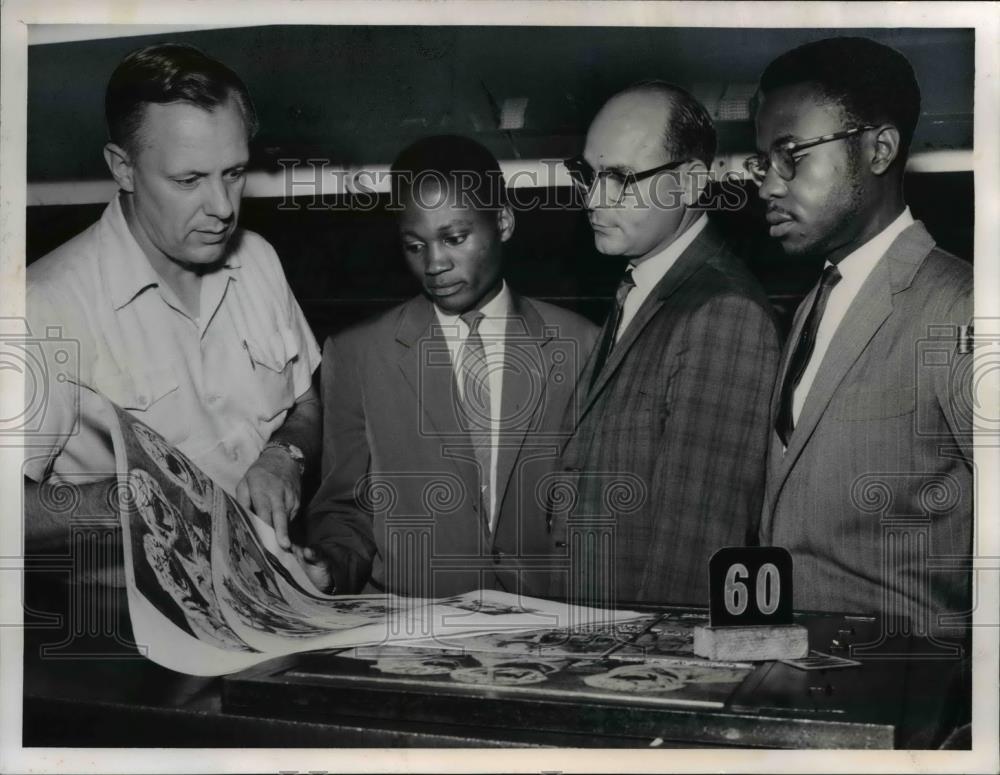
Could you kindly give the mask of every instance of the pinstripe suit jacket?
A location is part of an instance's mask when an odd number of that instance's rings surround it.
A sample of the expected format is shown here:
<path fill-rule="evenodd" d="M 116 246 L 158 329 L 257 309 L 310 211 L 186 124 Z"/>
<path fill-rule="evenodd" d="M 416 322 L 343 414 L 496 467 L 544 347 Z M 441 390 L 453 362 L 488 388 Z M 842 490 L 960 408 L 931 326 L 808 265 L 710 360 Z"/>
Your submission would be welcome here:
<path fill-rule="evenodd" d="M 576 427 L 563 451 L 563 477 L 576 497 L 561 502 L 556 498 L 549 514 L 555 552 L 568 560 L 569 573 L 554 573 L 553 594 L 571 596 L 581 602 L 646 601 L 707 604 L 708 559 L 715 550 L 725 545 L 744 545 L 756 532 L 762 498 L 769 401 L 780 349 L 772 308 L 758 283 L 710 224 L 675 262 L 646 299 L 618 341 L 575 417 L 566 424 Z M 595 363 L 593 354 L 580 380 L 581 389 L 590 384 Z"/>
<path fill-rule="evenodd" d="M 971 355 L 956 353 L 956 326 L 972 322 L 972 266 L 936 248 L 920 221 L 900 234 L 874 268 L 833 337 L 785 451 L 775 432 L 771 432 L 765 505 L 761 525 L 761 542 L 789 548 L 794 560 L 795 607 L 810 609 L 919 615 L 925 625 L 930 611 L 963 610 L 968 606 L 969 572 L 927 572 L 934 564 L 969 553 L 971 546 L 973 486 L 969 405 Z M 796 342 L 815 289 L 799 308 L 788 343 Z M 776 385 L 780 383 L 790 355 L 786 347 Z"/>

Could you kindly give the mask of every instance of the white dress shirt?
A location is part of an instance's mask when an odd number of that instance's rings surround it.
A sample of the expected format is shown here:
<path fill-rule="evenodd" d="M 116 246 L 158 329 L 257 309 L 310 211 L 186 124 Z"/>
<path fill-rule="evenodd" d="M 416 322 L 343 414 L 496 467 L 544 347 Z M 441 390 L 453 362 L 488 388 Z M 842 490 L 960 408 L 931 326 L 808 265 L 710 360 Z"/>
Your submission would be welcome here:
<path fill-rule="evenodd" d="M 503 368 L 495 368 L 494 364 L 502 365 L 504 361 L 507 320 L 510 314 L 510 293 L 504 281 L 499 294 L 480 309 L 484 316 L 479 325 L 479 333 L 483 342 L 488 369 L 490 397 L 491 436 L 489 512 L 490 531 L 494 529 L 496 518 L 496 503 L 498 452 L 502 404 Z M 464 398 L 464 388 L 460 360 L 462 348 L 470 332 L 469 326 L 459 316 L 448 313 L 436 305 L 434 309 L 448 347 L 460 395 Z"/>
<path fill-rule="evenodd" d="M 907 206 L 896 219 L 878 234 L 839 262 L 837 266 L 842 279 L 833 287 L 818 328 L 813 352 L 793 395 L 793 420 L 796 424 L 810 389 L 832 339 L 865 281 L 893 242 L 901 232 L 915 222 Z"/>
<path fill-rule="evenodd" d="M 632 264 L 632 276 L 635 286 L 628 294 L 623 305 L 622 319 L 618 327 L 615 342 L 617 343 L 641 306 L 657 284 L 683 253 L 704 229 L 708 221 L 707 217 L 702 213 L 694 223 L 682 234 L 658 253 L 637 264 Z"/>

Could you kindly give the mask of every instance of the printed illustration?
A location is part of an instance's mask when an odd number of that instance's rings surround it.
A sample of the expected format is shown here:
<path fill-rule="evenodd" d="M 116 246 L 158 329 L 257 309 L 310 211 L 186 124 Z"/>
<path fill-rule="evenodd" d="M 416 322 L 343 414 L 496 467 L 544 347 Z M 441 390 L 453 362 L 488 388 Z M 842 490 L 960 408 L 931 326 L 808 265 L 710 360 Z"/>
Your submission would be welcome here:
<path fill-rule="evenodd" d="M 137 570 L 152 570 L 156 582 L 150 581 L 145 573 L 136 576 L 143 580 L 139 587 L 161 612 L 191 634 L 220 646 L 241 649 L 247 648 L 225 622 L 213 589 L 210 563 L 209 538 L 203 526 L 185 518 L 166 498 L 159 484 L 145 471 L 135 468 L 130 474 L 129 480 L 134 494 L 132 500 L 138 519 L 133 519 L 133 551 L 145 561 L 136 563 Z"/>
<path fill-rule="evenodd" d="M 196 508 L 206 513 L 211 511 L 213 486 L 210 480 L 180 452 L 166 443 L 159 435 L 142 423 L 132 422 L 131 427 L 136 439 L 149 457 L 172 481 L 180 486 Z"/>

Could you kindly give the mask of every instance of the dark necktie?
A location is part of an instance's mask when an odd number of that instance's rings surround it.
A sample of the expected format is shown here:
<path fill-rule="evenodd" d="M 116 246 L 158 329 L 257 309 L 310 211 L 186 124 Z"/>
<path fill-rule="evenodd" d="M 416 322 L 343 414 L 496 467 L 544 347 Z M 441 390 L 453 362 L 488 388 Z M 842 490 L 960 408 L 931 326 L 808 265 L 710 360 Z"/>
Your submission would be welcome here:
<path fill-rule="evenodd" d="M 629 293 L 635 286 L 635 282 L 632 276 L 632 267 L 629 267 L 619 285 L 615 295 L 615 305 L 612 311 L 600 343 L 594 369 L 592 373 L 590 387 L 592 388 L 604 366 L 611 351 L 614 347 L 623 314 L 624 303 Z"/>
<path fill-rule="evenodd" d="M 779 409 L 775 424 L 776 431 L 786 447 L 794 427 L 793 412 L 793 396 L 814 350 L 817 332 L 832 290 L 842 277 L 836 266 L 831 264 L 824 269 L 817 292 L 803 326 L 801 334 L 789 362 L 781 388 Z"/>
<path fill-rule="evenodd" d="M 492 504 L 491 500 L 492 452 L 492 409 L 489 379 L 489 370 L 483 341 L 479 332 L 479 327 L 484 315 L 481 311 L 474 310 L 461 315 L 462 320 L 468 325 L 470 330 L 461 350 L 460 365 L 463 392 L 462 401 L 466 425 L 470 435 L 479 471 L 479 500 L 482 516 L 487 527 L 491 530 Z"/>

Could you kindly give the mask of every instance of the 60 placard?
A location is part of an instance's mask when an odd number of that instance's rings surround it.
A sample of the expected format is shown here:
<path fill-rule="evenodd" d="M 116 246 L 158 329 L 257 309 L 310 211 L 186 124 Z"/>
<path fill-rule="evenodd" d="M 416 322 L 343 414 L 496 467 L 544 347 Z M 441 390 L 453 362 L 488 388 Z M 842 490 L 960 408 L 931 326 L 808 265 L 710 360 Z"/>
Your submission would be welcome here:
<path fill-rule="evenodd" d="M 710 588 L 710 618 L 712 626 L 745 626 L 765 624 L 790 624 L 792 620 L 792 560 L 787 550 L 779 547 L 727 547 L 717 551 L 709 562 Z"/>

